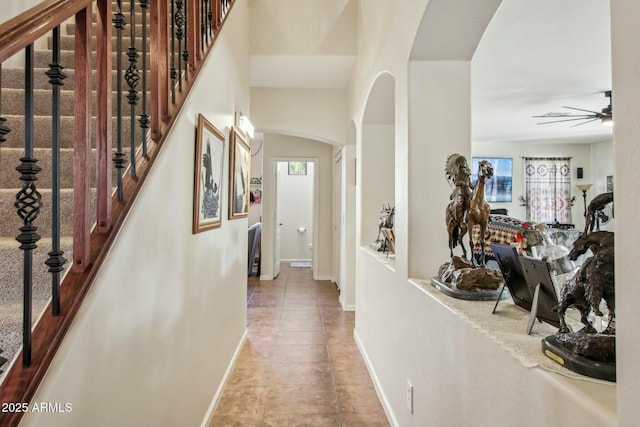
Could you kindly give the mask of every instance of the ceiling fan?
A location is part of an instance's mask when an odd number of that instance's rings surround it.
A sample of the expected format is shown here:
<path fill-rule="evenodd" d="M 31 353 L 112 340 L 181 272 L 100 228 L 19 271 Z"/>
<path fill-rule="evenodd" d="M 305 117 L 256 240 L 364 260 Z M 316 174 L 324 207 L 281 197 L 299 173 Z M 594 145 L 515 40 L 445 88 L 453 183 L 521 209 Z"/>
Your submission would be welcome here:
<path fill-rule="evenodd" d="M 605 97 L 609 98 L 609 103 L 607 107 L 603 108 L 600 112 L 578 108 L 565 106 L 562 108 L 583 112 L 583 114 L 560 113 L 552 112 L 532 117 L 536 118 L 559 119 L 561 120 L 554 120 L 537 123 L 540 124 L 546 124 L 571 121 L 582 121 L 572 126 L 579 126 L 597 120 L 601 120 L 602 124 L 606 126 L 611 126 L 613 123 L 612 106 L 611 101 L 612 91 L 605 91 L 604 93 Z"/>

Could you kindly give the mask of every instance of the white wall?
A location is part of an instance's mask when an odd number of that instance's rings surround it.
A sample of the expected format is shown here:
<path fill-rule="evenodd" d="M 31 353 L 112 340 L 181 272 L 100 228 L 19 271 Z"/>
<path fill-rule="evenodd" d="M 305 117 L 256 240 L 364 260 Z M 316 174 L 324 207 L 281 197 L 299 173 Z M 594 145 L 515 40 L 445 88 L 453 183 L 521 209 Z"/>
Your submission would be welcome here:
<path fill-rule="evenodd" d="M 614 176 L 614 191 L 615 189 L 615 182 L 614 167 L 615 163 L 614 154 L 614 146 L 613 141 L 603 141 L 605 142 L 595 143 L 591 145 L 591 169 L 592 171 L 589 182 L 593 183 L 593 187 L 589 190 L 593 192 L 593 196 L 607 191 L 606 186 L 606 176 Z"/>
<path fill-rule="evenodd" d="M 314 193 L 314 162 L 307 162 L 307 175 L 288 175 L 288 162 L 278 162 L 278 167 L 280 171 L 280 178 L 278 182 L 278 201 L 280 221 L 283 225 L 280 228 L 281 237 L 280 256 L 281 261 L 312 260 Z M 298 231 L 299 227 L 305 230 L 302 232 Z"/>
<path fill-rule="evenodd" d="M 322 280 L 330 280 L 332 270 L 332 254 L 333 194 L 333 154 L 331 145 L 303 138 L 273 134 L 264 134 L 264 162 L 265 166 L 263 178 L 263 215 L 261 279 L 270 281 L 273 277 L 273 247 L 275 226 L 274 221 L 274 181 L 270 166 L 279 160 L 294 158 L 302 160 L 317 159 L 316 176 L 317 187 L 314 217 L 318 233 L 314 234 L 314 249 L 313 270 L 314 278 Z"/>
<path fill-rule="evenodd" d="M 3 23 L 11 19 L 33 7 L 37 5 L 43 1 L 41 0 L 11 0 L 3 4 L 3 13 L 1 18 L 0 16 L 0 23 Z"/>
<path fill-rule="evenodd" d="M 361 182 L 362 213 L 359 218 L 361 226 L 361 238 L 360 245 L 368 246 L 378 238 L 379 230 L 378 222 L 384 206 L 388 205 L 395 206 L 395 154 L 394 145 L 395 129 L 393 125 L 365 125 L 362 131 L 362 147 L 360 156 Z"/>
<path fill-rule="evenodd" d="M 252 122 L 259 131 L 303 137 L 333 144 L 343 144 L 346 136 L 347 125 L 344 120 L 347 115 L 347 105 L 345 91 L 334 89 L 285 89 L 251 88 L 251 100 Z"/>
<path fill-rule="evenodd" d="M 640 120 L 637 102 L 640 97 L 640 53 L 637 48 L 640 43 L 640 28 L 637 24 L 637 18 L 640 14 L 640 2 L 611 2 L 613 92 L 617 95 L 613 100 L 613 107 L 616 115 L 613 132 L 615 193 L 621 196 L 615 198 L 616 224 L 616 242 L 615 246 L 616 260 L 616 321 L 617 327 L 616 344 L 617 358 L 618 414 L 620 426 L 629 427 L 639 425 L 638 400 L 640 393 L 640 372 L 637 368 L 637 356 L 640 352 L 640 335 L 637 330 L 640 323 L 640 313 L 637 308 L 640 297 L 640 287 L 636 286 L 637 278 L 637 256 L 640 251 L 640 242 L 637 231 L 637 206 L 640 199 L 640 144 Z"/>
<path fill-rule="evenodd" d="M 576 229 L 582 230 L 584 226 L 584 219 L 583 215 L 584 207 L 582 192 L 576 188 L 576 184 L 589 183 L 595 183 L 597 179 L 604 181 L 604 176 L 600 177 L 601 173 L 594 167 L 596 163 L 598 168 L 608 169 L 613 167 L 613 161 L 611 155 L 611 143 L 599 143 L 600 153 L 606 152 L 608 146 L 609 156 L 598 158 L 596 153 L 592 153 L 593 144 L 561 144 L 530 142 L 474 142 L 472 146 L 472 157 L 511 157 L 513 161 L 512 202 L 496 203 L 490 203 L 491 208 L 505 208 L 509 210 L 509 215 L 516 218 L 525 219 L 526 207 L 520 205 L 519 197 L 525 195 L 524 172 L 524 164 L 523 157 L 571 157 L 571 195 L 576 197 L 572 210 L 572 216 Z M 587 192 L 587 204 L 593 196 L 601 192 L 594 187 Z M 583 167 L 584 173 L 583 179 L 577 179 L 576 171 L 577 167 Z"/>
<path fill-rule="evenodd" d="M 363 253 L 358 258 L 358 276 L 356 319 L 356 337 L 372 370 L 373 377 L 382 391 L 382 398 L 389 409 L 391 425 L 406 427 L 445 426 L 465 426 L 482 427 L 509 426 L 530 427 L 547 426 L 580 427 L 591 425 L 614 427 L 617 421 L 611 415 L 611 395 L 615 395 L 615 387 L 570 380 L 537 367 L 526 367 L 486 335 L 479 331 L 440 302 L 412 283 L 398 279 L 397 275 L 370 253 Z M 413 384 L 413 414 L 406 407 L 406 380 Z"/>
<path fill-rule="evenodd" d="M 112 248 L 34 398 L 33 402 L 70 402 L 74 410 L 68 413 L 27 413 L 21 425 L 76 426 L 152 425 L 156 426 L 201 425 L 246 330 L 247 219 L 229 221 L 224 214 L 221 228 L 193 235 L 191 231 L 196 117 L 200 112 L 227 135 L 236 110 L 248 111 L 248 3 L 240 1 L 235 4 L 203 70 L 156 161 Z M 227 186 L 222 187 L 226 207 Z M 225 159 L 228 155 L 228 140 L 225 146 Z M 223 176 L 229 176 L 226 162 Z"/>
<path fill-rule="evenodd" d="M 449 259 L 448 236 L 445 221 L 445 212 L 452 189 L 448 184 L 445 177 L 445 166 L 448 155 L 456 153 L 464 155 L 470 163 L 471 121 L 469 115 L 471 99 L 470 84 L 470 67 L 468 61 L 412 61 L 409 67 L 409 113 L 408 122 L 409 130 L 408 155 L 409 173 L 408 196 L 409 218 L 409 276 L 414 277 L 430 278 L 438 270 L 439 266 Z M 456 254 L 461 254 L 461 249 L 457 248 Z M 468 251 L 468 241 L 464 241 Z"/>
<path fill-rule="evenodd" d="M 357 33 L 357 28 L 352 25 L 357 13 L 354 0 L 325 0 L 321 2 L 292 0 L 281 0 L 275 8 L 270 0 L 252 0 L 251 11 L 252 23 L 255 23 L 251 37 L 251 54 L 263 54 L 310 55 L 319 53 L 340 55 L 355 53 Z"/>

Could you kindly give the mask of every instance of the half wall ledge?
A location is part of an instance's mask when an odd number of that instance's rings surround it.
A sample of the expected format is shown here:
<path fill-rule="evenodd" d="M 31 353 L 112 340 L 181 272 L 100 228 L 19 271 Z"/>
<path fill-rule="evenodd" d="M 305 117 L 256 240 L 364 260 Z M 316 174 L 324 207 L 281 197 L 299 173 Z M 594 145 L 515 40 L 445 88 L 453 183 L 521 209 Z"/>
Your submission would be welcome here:
<path fill-rule="evenodd" d="M 536 322 L 530 336 L 526 332 L 529 312 L 515 305 L 510 298 L 499 303 L 496 312 L 491 314 L 496 301 L 469 301 L 450 297 L 437 290 L 431 283 L 431 279 L 422 279 L 410 278 L 408 282 L 424 293 L 425 297 L 431 298 L 454 314 L 463 324 L 478 331 L 496 345 L 506 351 L 525 367 L 542 373 L 552 386 L 562 390 L 573 399 L 578 399 L 585 405 L 590 407 L 604 418 L 616 422 L 617 418 L 617 387 L 614 383 L 581 375 L 567 369 L 547 358 L 541 351 L 541 340 L 545 337 L 556 333 L 557 329 L 546 323 Z"/>
<path fill-rule="evenodd" d="M 375 250 L 370 247 L 366 246 L 360 246 L 360 248 L 363 252 L 368 253 L 372 257 L 395 273 L 396 270 L 395 265 L 395 253 L 391 253 L 385 252 L 385 253 Z"/>

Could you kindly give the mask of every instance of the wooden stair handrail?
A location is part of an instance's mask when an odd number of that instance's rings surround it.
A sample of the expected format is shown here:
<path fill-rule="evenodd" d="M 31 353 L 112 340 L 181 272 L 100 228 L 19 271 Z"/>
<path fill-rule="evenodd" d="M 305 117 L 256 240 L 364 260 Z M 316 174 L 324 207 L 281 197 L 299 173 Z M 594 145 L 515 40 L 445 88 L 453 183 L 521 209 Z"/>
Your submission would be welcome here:
<path fill-rule="evenodd" d="M 21 51 L 28 45 L 34 42 L 68 19 L 74 16 L 77 12 L 90 6 L 96 0 L 47 0 L 0 25 L 0 64 L 12 56 Z"/>

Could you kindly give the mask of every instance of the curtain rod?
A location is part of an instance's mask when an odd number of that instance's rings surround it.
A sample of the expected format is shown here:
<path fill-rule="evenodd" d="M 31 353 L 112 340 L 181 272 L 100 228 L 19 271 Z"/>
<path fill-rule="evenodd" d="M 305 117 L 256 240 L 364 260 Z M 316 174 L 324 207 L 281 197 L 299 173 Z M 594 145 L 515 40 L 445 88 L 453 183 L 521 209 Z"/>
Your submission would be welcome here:
<path fill-rule="evenodd" d="M 522 158 L 526 160 L 570 160 L 573 158 L 571 157 L 527 157 L 523 156 Z"/>

